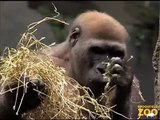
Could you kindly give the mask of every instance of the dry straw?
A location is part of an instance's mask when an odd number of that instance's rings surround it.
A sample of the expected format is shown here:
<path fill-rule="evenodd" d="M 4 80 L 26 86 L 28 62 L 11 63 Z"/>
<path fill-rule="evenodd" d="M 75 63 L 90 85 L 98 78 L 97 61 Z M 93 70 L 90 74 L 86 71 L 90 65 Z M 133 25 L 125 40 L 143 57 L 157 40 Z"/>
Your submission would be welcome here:
<path fill-rule="evenodd" d="M 43 49 L 50 48 L 50 44 L 49 47 L 41 42 L 44 38 L 38 40 L 34 34 L 38 30 L 34 28 L 41 23 L 50 20 L 54 20 L 66 24 L 65 22 L 55 18 L 51 18 L 47 17 L 40 21 L 33 23 L 29 25 L 27 31 L 23 34 L 21 39 L 18 44 L 16 49 L 12 48 L 5 48 L 4 55 L 0 57 L 0 61 L 3 63 L 0 67 L 0 74 L 1 82 L 0 80 L 1 90 L 1 94 L 6 94 L 4 93 L 14 90 L 12 89 L 17 89 L 17 93 L 13 110 L 17 105 L 19 109 L 15 112 L 18 114 L 26 92 L 27 92 L 27 86 L 28 82 L 24 79 L 22 82 L 21 77 L 24 75 L 28 76 L 31 80 L 36 78 L 42 80 L 46 85 L 48 93 L 46 94 L 41 92 L 36 89 L 33 89 L 38 92 L 41 97 L 42 93 L 45 97 L 41 105 L 37 108 L 28 113 L 24 113 L 24 117 L 30 118 L 43 119 L 50 119 L 63 118 L 70 119 L 86 118 L 88 115 L 93 118 L 97 116 L 106 119 L 110 119 L 109 114 L 110 109 L 106 105 L 102 105 L 97 102 L 97 100 L 90 96 L 88 88 L 83 87 L 73 79 L 68 77 L 65 73 L 65 69 L 56 66 L 53 60 L 47 56 L 39 52 Z M 25 91 L 23 95 L 19 104 L 17 104 L 17 99 L 19 88 L 23 86 Z M 7 87 L 16 82 L 18 82 L 17 86 L 8 90 L 5 90 L 6 85 Z M 81 91 L 85 94 L 81 95 L 79 91 Z M 87 107 L 90 106 L 91 110 Z M 106 95 L 105 98 L 108 99 Z"/>

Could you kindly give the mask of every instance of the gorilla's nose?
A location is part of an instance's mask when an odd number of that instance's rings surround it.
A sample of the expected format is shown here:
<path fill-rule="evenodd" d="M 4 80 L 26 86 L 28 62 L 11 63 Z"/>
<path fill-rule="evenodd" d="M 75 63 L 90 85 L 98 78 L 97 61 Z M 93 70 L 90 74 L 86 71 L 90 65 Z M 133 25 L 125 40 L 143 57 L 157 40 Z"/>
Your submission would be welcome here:
<path fill-rule="evenodd" d="M 96 67 L 98 71 L 102 74 L 106 73 L 105 72 L 105 66 L 106 68 L 105 64 L 100 63 L 100 65 L 99 63 Z"/>

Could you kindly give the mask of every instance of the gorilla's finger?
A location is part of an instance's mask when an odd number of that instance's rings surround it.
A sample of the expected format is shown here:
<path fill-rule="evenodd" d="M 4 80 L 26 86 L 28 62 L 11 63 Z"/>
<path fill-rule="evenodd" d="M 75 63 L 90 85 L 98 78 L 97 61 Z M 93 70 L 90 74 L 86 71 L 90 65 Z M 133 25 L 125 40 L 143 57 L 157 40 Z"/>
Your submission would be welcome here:
<path fill-rule="evenodd" d="M 124 72 L 124 68 L 118 64 L 114 64 L 114 65 L 111 69 L 110 73 L 113 74 L 121 74 L 121 76 Z"/>
<path fill-rule="evenodd" d="M 121 58 L 117 57 L 112 57 L 111 60 L 111 66 L 115 65 L 113 64 L 118 64 L 122 66 L 123 66 L 123 60 Z"/>
<path fill-rule="evenodd" d="M 31 90 L 35 89 L 44 93 L 47 93 L 47 91 L 45 83 L 44 84 L 43 80 L 35 79 L 31 80 L 30 80 L 27 85 L 28 89 L 33 89 Z"/>
<path fill-rule="evenodd" d="M 118 83 L 119 80 L 121 76 L 118 74 L 112 74 L 111 79 L 110 86 L 112 86 Z"/>

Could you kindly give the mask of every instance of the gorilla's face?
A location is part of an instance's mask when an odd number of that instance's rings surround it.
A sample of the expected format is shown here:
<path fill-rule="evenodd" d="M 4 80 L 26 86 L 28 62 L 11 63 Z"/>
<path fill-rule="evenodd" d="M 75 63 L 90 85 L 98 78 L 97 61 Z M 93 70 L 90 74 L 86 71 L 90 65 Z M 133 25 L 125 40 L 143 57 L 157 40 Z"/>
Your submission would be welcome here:
<path fill-rule="evenodd" d="M 111 41 L 104 39 L 91 39 L 87 38 L 87 40 L 83 39 L 79 40 L 76 45 L 72 48 L 71 53 L 71 59 L 73 78 L 74 78 L 82 85 L 90 87 L 90 88 L 95 95 L 95 96 L 99 96 L 103 91 L 106 84 L 106 82 L 103 77 L 103 75 L 105 71 L 105 65 L 101 63 L 103 62 L 107 62 L 108 58 L 117 57 L 124 58 L 125 54 L 125 44 L 121 43 L 117 41 Z"/>
<path fill-rule="evenodd" d="M 98 17 L 94 14 L 87 14 L 83 15 L 83 14 L 77 18 L 74 22 L 70 33 L 69 40 L 71 44 L 70 59 L 71 68 L 70 71 L 70 75 L 75 79 L 81 84 L 90 87 L 95 96 L 101 94 L 103 91 L 106 84 L 106 82 L 103 78 L 103 73 L 105 72 L 105 68 L 102 64 L 102 62 L 106 62 L 107 58 L 118 57 L 123 58 L 126 54 L 126 41 L 128 38 L 128 34 L 124 27 L 118 22 L 114 19 L 110 17 L 103 14 L 102 15 Z"/>

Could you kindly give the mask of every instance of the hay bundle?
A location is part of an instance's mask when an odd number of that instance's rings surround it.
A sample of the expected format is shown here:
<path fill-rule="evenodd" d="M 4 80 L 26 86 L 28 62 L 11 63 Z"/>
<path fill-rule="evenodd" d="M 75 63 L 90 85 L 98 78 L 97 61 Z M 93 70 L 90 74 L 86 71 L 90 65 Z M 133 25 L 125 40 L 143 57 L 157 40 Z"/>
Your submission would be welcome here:
<path fill-rule="evenodd" d="M 34 35 L 35 30 L 33 28 L 37 25 L 46 20 L 42 20 L 34 24 L 23 34 L 21 39 L 16 49 L 11 48 L 6 49 L 5 55 L 0 57 L 0 61 L 3 63 L 0 67 L 0 74 L 1 82 L 0 80 L 1 90 L 1 94 L 4 94 L 9 91 L 4 91 L 4 87 L 13 83 L 18 80 L 18 84 L 15 88 L 11 88 L 10 90 L 17 89 L 21 86 L 26 87 L 27 82 L 20 79 L 23 74 L 27 75 L 31 80 L 34 78 L 43 80 L 46 85 L 48 91 L 47 95 L 45 94 L 45 99 L 39 107 L 32 111 L 23 115 L 28 118 L 45 119 L 53 119 L 57 118 L 74 119 L 83 118 L 87 117 L 82 113 L 84 111 L 92 117 L 96 115 L 102 118 L 109 119 L 109 112 L 110 108 L 99 104 L 96 99 L 91 97 L 88 92 L 88 88 L 83 87 L 74 80 L 65 75 L 65 69 L 56 66 L 52 59 L 45 55 L 42 55 L 37 52 L 49 47 L 51 47 L 46 45 L 41 42 L 42 39 L 38 40 Z M 15 106 L 18 106 L 17 114 L 21 108 L 21 104 L 25 95 L 25 92 L 21 99 L 21 103 L 17 105 L 15 99 Z M 93 109 L 91 110 L 85 107 L 86 103 L 92 104 Z M 83 91 L 84 95 L 80 95 L 79 90 Z M 40 94 L 44 94 L 39 91 L 34 89 L 36 91 L 40 93 Z"/>

